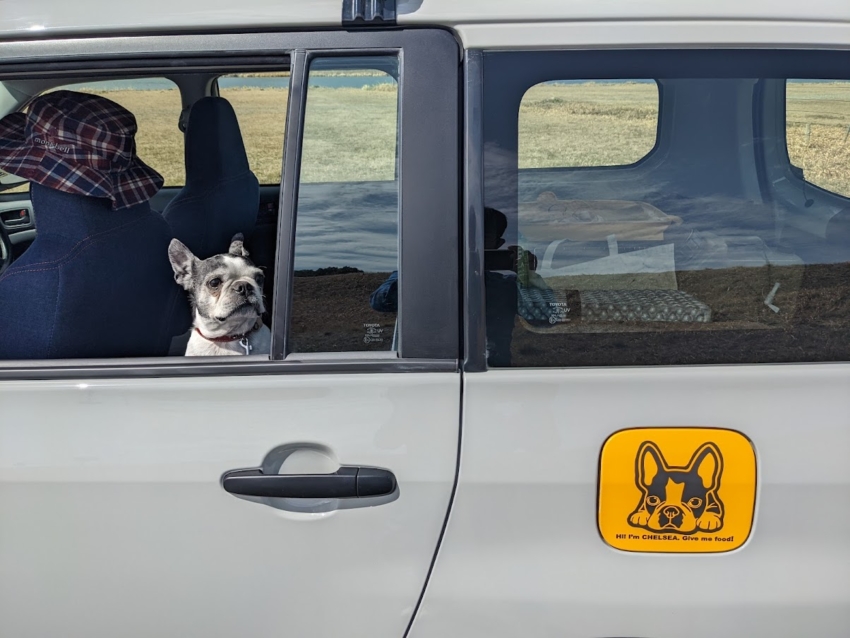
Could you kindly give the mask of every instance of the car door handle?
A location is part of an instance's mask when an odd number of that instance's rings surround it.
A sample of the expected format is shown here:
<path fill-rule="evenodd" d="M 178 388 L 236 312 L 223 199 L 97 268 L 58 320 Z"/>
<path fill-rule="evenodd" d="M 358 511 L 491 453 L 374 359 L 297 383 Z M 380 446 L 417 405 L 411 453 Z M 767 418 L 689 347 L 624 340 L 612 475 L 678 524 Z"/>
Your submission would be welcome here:
<path fill-rule="evenodd" d="M 239 469 L 228 471 L 222 477 L 222 485 L 225 490 L 234 495 L 277 498 L 325 498 L 340 499 L 374 497 L 389 495 L 395 491 L 397 483 L 393 473 L 384 469 L 365 467 L 343 466 L 337 472 L 329 474 L 264 474 L 261 468 Z"/>

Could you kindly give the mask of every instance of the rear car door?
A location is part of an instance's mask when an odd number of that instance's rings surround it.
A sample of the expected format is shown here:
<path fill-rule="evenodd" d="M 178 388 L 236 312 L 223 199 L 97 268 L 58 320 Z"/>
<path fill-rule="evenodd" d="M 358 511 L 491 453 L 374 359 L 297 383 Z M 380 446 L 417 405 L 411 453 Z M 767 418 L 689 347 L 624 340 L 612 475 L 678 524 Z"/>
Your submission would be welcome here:
<path fill-rule="evenodd" d="M 644 636 L 658 638 L 845 636 L 850 632 L 850 468 L 846 460 L 850 451 L 850 270 L 850 159 L 845 141 L 850 120 L 848 51 L 682 50 L 470 51 L 467 60 L 469 174 L 468 354 L 464 386 L 462 462 L 451 517 L 411 636 Z"/>
<path fill-rule="evenodd" d="M 56 75 L 130 77 L 177 71 L 228 74 L 271 62 L 289 71 L 285 153 L 279 211 L 264 205 L 258 224 L 276 215 L 277 241 L 271 320 L 272 356 L 1 361 L 0 372 L 0 631 L 3 636 L 222 636 L 287 634 L 297 636 L 403 636 L 419 600 L 447 513 L 457 460 L 460 404 L 457 268 L 458 160 L 458 46 L 443 31 L 361 32 L 100 38 L 95 57 L 86 38 L 0 44 L 3 78 Z M 396 270 L 398 308 L 370 308 L 370 294 Z"/>

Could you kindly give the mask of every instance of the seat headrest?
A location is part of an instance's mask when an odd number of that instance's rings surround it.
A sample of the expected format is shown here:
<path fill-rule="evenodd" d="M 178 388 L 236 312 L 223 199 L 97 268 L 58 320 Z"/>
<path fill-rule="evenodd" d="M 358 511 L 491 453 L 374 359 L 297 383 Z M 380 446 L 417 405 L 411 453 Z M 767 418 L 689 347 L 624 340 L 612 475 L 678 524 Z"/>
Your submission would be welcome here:
<path fill-rule="evenodd" d="M 215 182 L 249 171 L 248 160 L 238 122 L 234 110 L 228 101 L 220 97 L 205 97 L 192 104 L 186 129 L 185 152 L 187 181 L 206 182 Z"/>

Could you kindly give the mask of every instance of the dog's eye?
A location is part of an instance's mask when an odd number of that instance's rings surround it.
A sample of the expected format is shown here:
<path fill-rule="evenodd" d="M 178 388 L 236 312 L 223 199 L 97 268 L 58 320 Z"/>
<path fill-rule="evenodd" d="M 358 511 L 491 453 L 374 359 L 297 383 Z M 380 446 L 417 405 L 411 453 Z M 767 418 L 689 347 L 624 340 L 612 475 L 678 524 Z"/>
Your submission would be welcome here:
<path fill-rule="evenodd" d="M 260 273 L 259 273 L 255 275 L 255 280 L 257 284 L 260 288 L 262 288 L 264 284 L 264 275 Z"/>
<path fill-rule="evenodd" d="M 697 497 L 692 497 L 687 502 L 688 506 L 694 509 L 700 507 L 702 503 L 701 499 Z"/>
<path fill-rule="evenodd" d="M 657 496 L 651 495 L 647 497 L 646 501 L 648 505 L 652 506 L 656 506 L 660 503 L 660 499 Z"/>
<path fill-rule="evenodd" d="M 213 289 L 214 289 L 218 288 L 221 284 L 222 283 L 220 278 L 214 278 L 208 281 L 208 286 Z"/>

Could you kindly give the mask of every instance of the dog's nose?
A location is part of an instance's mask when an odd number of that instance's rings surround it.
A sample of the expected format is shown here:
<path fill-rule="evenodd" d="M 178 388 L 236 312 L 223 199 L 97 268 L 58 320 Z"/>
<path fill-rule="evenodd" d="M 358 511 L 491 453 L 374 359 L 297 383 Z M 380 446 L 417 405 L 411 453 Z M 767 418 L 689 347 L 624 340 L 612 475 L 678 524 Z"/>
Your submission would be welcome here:
<path fill-rule="evenodd" d="M 674 506 L 669 506 L 665 508 L 663 512 L 665 516 L 672 520 L 681 513 L 678 507 Z"/>
<path fill-rule="evenodd" d="M 681 508 L 675 505 L 667 505 L 662 508 L 660 519 L 664 527 L 671 526 L 675 528 L 680 528 L 683 520 L 683 512 Z"/>
<path fill-rule="evenodd" d="M 243 295 L 247 295 L 249 288 L 247 284 L 243 282 L 238 282 L 234 285 L 234 289 L 237 294 Z"/>

